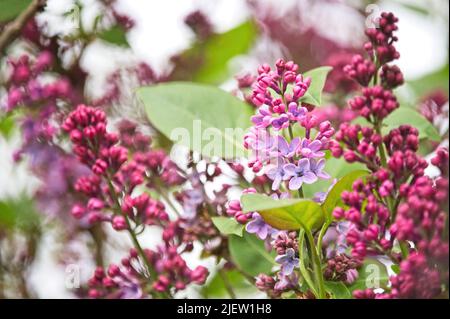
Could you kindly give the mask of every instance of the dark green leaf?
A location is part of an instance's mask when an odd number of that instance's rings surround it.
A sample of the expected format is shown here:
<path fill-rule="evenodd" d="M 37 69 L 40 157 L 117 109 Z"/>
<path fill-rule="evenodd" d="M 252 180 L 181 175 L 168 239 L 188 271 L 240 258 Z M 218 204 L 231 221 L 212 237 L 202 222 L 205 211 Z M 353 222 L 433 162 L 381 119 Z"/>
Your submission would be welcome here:
<path fill-rule="evenodd" d="M 320 227 L 324 221 L 324 215 L 320 205 L 313 201 L 302 199 L 283 199 L 277 200 L 267 196 L 259 194 L 246 194 L 241 197 L 244 212 L 257 211 L 269 225 L 281 230 L 298 230 L 302 228 L 310 230 Z"/>
<path fill-rule="evenodd" d="M 255 236 L 246 232 L 245 231 L 243 237 L 232 235 L 229 238 L 229 250 L 233 261 L 238 267 L 240 269 L 252 276 L 255 276 L 261 273 L 270 273 L 271 270 L 275 263 L 274 260 L 275 256 L 267 251 L 264 246 L 264 242 Z"/>
<path fill-rule="evenodd" d="M 12 20 L 28 7 L 31 2 L 31 0 L 0 0 L 0 22 L 4 22 Z"/>
<path fill-rule="evenodd" d="M 230 94 L 215 87 L 187 82 L 173 82 L 154 86 L 140 88 L 136 93 L 144 104 L 147 115 L 152 125 L 168 138 L 208 157 L 216 156 L 224 158 L 244 157 L 246 153 L 242 140 L 246 130 L 251 125 L 250 118 L 253 114 L 251 107 Z"/>
<path fill-rule="evenodd" d="M 332 67 L 326 66 L 321 66 L 323 67 L 316 68 L 307 72 L 303 74 L 304 78 L 309 77 L 312 79 L 311 84 L 306 93 L 300 100 L 301 102 L 306 103 L 317 106 L 320 106 L 322 103 L 322 93 L 328 73 L 332 70 Z"/>
<path fill-rule="evenodd" d="M 234 218 L 220 216 L 216 217 L 212 217 L 212 221 L 217 228 L 222 234 L 227 235 L 236 235 L 242 237 L 244 227 L 241 223 L 240 225 Z"/>

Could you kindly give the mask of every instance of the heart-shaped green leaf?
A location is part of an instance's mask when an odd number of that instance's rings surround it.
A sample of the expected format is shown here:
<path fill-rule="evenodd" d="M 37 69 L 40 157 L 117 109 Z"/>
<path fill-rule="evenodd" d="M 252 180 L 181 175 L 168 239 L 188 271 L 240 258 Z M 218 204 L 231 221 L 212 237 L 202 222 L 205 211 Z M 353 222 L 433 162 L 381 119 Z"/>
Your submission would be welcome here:
<path fill-rule="evenodd" d="M 221 216 L 211 217 L 213 223 L 223 235 L 236 235 L 242 237 L 244 227 L 243 225 L 238 223 L 234 218 L 230 218 Z"/>
<path fill-rule="evenodd" d="M 241 202 L 243 206 L 243 211 L 248 212 L 257 211 L 268 224 L 275 228 L 282 230 L 298 230 L 302 228 L 309 230 L 318 228 L 324 223 L 324 215 L 320 205 L 310 200 L 300 199 L 283 199 L 277 200 L 267 196 L 259 194 L 246 194 L 241 197 Z"/>
<path fill-rule="evenodd" d="M 303 76 L 311 78 L 311 84 L 304 96 L 300 100 L 301 102 L 306 103 L 317 106 L 320 106 L 322 102 L 322 93 L 328 73 L 332 70 L 332 67 L 327 66 L 323 66 L 311 70 L 304 73 Z"/>
<path fill-rule="evenodd" d="M 337 182 L 332 188 L 329 192 L 322 206 L 324 212 L 326 217 L 327 221 L 332 221 L 332 213 L 335 207 L 342 206 L 342 201 L 341 196 L 342 192 L 351 190 L 354 182 L 359 178 L 365 176 L 369 174 L 366 170 L 356 170 L 347 174 L 343 177 L 337 181 Z"/>
<path fill-rule="evenodd" d="M 217 156 L 223 158 L 233 158 L 245 156 L 246 152 L 242 142 L 246 130 L 251 124 L 250 119 L 253 114 L 251 107 L 247 104 L 221 89 L 207 85 L 184 82 L 172 82 L 138 89 L 137 95 L 144 104 L 148 118 L 154 127 L 171 140 L 187 147 L 191 150 L 198 152 L 207 157 Z"/>

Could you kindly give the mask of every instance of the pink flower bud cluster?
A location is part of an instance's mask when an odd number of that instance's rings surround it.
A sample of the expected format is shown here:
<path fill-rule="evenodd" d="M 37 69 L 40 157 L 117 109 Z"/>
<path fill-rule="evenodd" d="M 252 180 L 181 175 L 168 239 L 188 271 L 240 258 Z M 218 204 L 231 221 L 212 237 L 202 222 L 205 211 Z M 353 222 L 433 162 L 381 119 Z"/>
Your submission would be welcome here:
<path fill-rule="evenodd" d="M 357 124 L 350 124 L 346 122 L 341 124 L 338 132 L 336 133 L 335 138 L 339 143 L 333 141 L 330 145 L 330 149 L 333 156 L 338 157 L 343 156 L 348 163 L 358 162 L 366 164 L 370 169 L 375 170 L 377 169 L 380 163 L 380 159 L 377 153 L 382 142 L 382 137 L 371 128 L 367 127 L 362 127 Z"/>
<path fill-rule="evenodd" d="M 357 96 L 349 101 L 349 105 L 352 110 L 359 113 L 363 117 L 367 119 L 370 123 L 376 123 L 382 120 L 399 107 L 399 103 L 398 103 L 396 98 L 392 91 L 385 90 L 380 86 L 375 86 L 362 89 L 363 96 Z"/>
<path fill-rule="evenodd" d="M 150 263 L 158 274 L 158 276 L 151 287 L 158 292 L 168 292 L 174 288 L 175 291 L 184 290 L 189 283 L 193 283 L 201 285 L 205 282 L 208 275 L 208 270 L 202 266 L 198 266 L 194 269 L 190 269 L 178 251 L 178 247 L 166 244 L 158 247 L 156 250 L 146 250 L 145 252 Z"/>
<path fill-rule="evenodd" d="M 400 55 L 393 44 L 399 39 L 393 33 L 398 30 L 397 21 L 398 23 L 398 18 L 392 13 L 383 12 L 377 22 L 378 25 L 374 28 L 369 28 L 366 30 L 366 34 L 370 41 L 365 44 L 364 47 L 371 57 L 376 59 L 380 65 L 387 63 L 399 58 Z"/>
<path fill-rule="evenodd" d="M 102 298 L 107 299 L 136 299 L 143 298 L 146 296 L 142 287 L 145 286 L 146 280 L 143 268 L 140 261 L 136 250 L 131 248 L 129 256 L 122 259 L 121 265 L 111 264 L 106 271 L 101 267 L 97 267 L 93 275 L 88 282 L 88 297 L 94 299 L 98 299 Z"/>
<path fill-rule="evenodd" d="M 21 105 L 32 106 L 41 103 L 51 103 L 55 105 L 57 99 L 66 100 L 70 100 L 72 93 L 72 89 L 69 81 L 61 77 L 50 83 L 45 83 L 38 78 L 44 71 L 49 70 L 53 63 L 53 57 L 51 53 L 47 51 L 42 51 L 34 60 L 27 55 L 23 55 L 18 59 L 9 61 L 12 68 L 9 80 L 9 86 L 6 101 L 6 109 L 8 112 Z"/>
<path fill-rule="evenodd" d="M 288 276 L 282 275 L 280 271 L 279 273 L 274 276 L 270 276 L 266 274 L 261 274 L 256 277 L 255 286 L 261 291 L 265 292 L 269 297 L 274 298 L 279 298 L 283 292 L 292 291 L 296 292 L 300 295 L 301 293 L 298 289 L 298 277 L 295 272 Z M 308 294 L 307 298 L 312 298 L 312 296 Z"/>
<path fill-rule="evenodd" d="M 327 260 L 326 264 L 326 268 L 324 271 L 324 278 L 329 281 L 342 281 L 349 285 L 356 281 L 358 277 L 358 270 L 362 264 L 359 259 L 350 257 L 345 254 L 337 254 L 337 255 Z"/>

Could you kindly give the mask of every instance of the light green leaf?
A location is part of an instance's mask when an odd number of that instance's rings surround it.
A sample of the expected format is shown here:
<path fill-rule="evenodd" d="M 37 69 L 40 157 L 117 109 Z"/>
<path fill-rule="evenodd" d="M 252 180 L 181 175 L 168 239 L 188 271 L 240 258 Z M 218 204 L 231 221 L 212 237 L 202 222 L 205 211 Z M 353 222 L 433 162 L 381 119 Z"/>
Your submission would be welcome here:
<path fill-rule="evenodd" d="M 351 299 L 352 295 L 350 291 L 344 283 L 339 281 L 338 282 L 334 281 L 326 281 L 324 284 L 327 291 L 331 293 L 334 299 Z"/>
<path fill-rule="evenodd" d="M 37 226 L 39 223 L 39 216 L 35 209 L 33 201 L 25 195 L 22 195 L 16 199 L 8 199 L 0 201 L 0 227 L 12 228 L 26 231 Z"/>
<path fill-rule="evenodd" d="M 11 115 L 1 116 L 0 114 L 0 135 L 4 136 L 7 139 L 11 136 L 14 130 L 15 126 L 15 121 L 13 116 Z"/>
<path fill-rule="evenodd" d="M 230 297 L 224 283 L 224 278 L 221 277 L 223 275 L 228 282 L 232 287 L 234 292 L 238 298 L 244 298 L 249 295 L 257 293 L 258 291 L 239 271 L 235 270 L 222 271 L 224 272 L 221 274 L 218 272 L 213 276 L 212 280 L 202 287 L 201 291 L 203 296 L 208 299 L 217 298 L 225 298 Z"/>
<path fill-rule="evenodd" d="M 313 69 L 303 74 L 304 78 L 309 77 L 311 78 L 311 84 L 306 93 L 300 100 L 301 102 L 306 103 L 317 106 L 320 106 L 322 102 L 322 93 L 328 73 L 332 70 L 332 67 L 327 66 L 323 66 L 318 68 Z"/>
<path fill-rule="evenodd" d="M 383 135 L 387 134 L 393 129 L 397 128 L 402 125 L 410 125 L 418 129 L 420 139 L 428 139 L 436 141 L 439 141 L 441 138 L 439 133 L 435 126 L 419 113 L 415 110 L 406 106 L 402 106 L 391 113 L 388 117 L 384 119 L 383 124 L 382 131 Z M 353 121 L 354 124 L 358 124 L 362 126 L 373 126 L 365 118 L 359 117 Z"/>
<path fill-rule="evenodd" d="M 404 107 L 400 107 L 388 116 L 382 123 L 386 126 L 382 129 L 384 133 L 388 133 L 389 131 L 402 125 L 410 125 L 418 129 L 419 133 L 419 138 L 427 138 L 435 141 L 439 141 L 441 139 L 440 135 L 435 126 L 431 123 L 424 117 L 416 111 L 409 108 Z"/>
<path fill-rule="evenodd" d="M 118 25 L 113 26 L 113 27 L 98 34 L 98 38 L 99 38 L 107 42 L 118 46 L 129 47 L 130 47 L 126 36 L 126 32 L 124 28 Z"/>
<path fill-rule="evenodd" d="M 0 0 L 0 22 L 6 22 L 12 20 L 28 7 L 31 2 L 31 0 Z"/>
<path fill-rule="evenodd" d="M 275 259 L 274 253 L 269 253 L 264 246 L 264 241 L 261 240 L 254 235 L 244 232 L 244 235 L 241 237 L 233 235 L 229 236 L 229 250 L 233 261 L 238 267 L 240 269 L 252 276 L 255 276 L 261 273 L 269 273 L 275 264 L 274 257 Z"/>
<path fill-rule="evenodd" d="M 348 287 L 351 292 L 355 290 L 363 290 L 369 288 L 373 288 L 373 289 L 386 287 L 389 281 L 389 275 L 385 265 L 379 261 L 373 258 L 366 258 L 363 265 L 359 270 L 359 275 L 357 279 L 353 284 Z"/>
<path fill-rule="evenodd" d="M 274 227 L 281 230 L 298 230 L 302 228 L 310 230 L 320 227 L 324 221 L 324 215 L 321 206 L 313 201 L 302 199 L 283 199 L 277 200 L 267 196 L 259 194 L 244 194 L 241 198 L 241 202 L 243 206 L 243 211 L 248 212 L 256 211 L 261 215 L 265 222 Z"/>
<path fill-rule="evenodd" d="M 317 192 L 323 192 L 327 191 L 330 187 L 334 179 L 339 179 L 343 177 L 350 172 L 357 170 L 362 170 L 366 168 L 362 163 L 355 162 L 355 163 L 347 163 L 343 157 L 337 158 L 332 157 L 326 160 L 325 171 L 332 177 L 329 179 L 320 179 L 315 183 L 303 186 L 305 198 L 313 198 Z"/>
<path fill-rule="evenodd" d="M 203 83 L 218 84 L 226 80 L 230 75 L 228 65 L 231 59 L 239 55 L 247 53 L 255 41 L 257 34 L 257 29 L 253 21 L 248 21 L 224 33 L 212 35 L 203 42 L 196 43 L 193 47 L 183 53 L 178 58 L 178 62 L 171 76 L 172 79 L 180 79 Z"/>
<path fill-rule="evenodd" d="M 342 202 L 341 195 L 343 191 L 347 191 L 351 190 L 354 182 L 359 178 L 365 176 L 369 174 L 366 170 L 356 170 L 349 173 L 340 179 L 336 183 L 329 192 L 322 206 L 324 212 L 328 221 L 333 220 L 332 213 L 333 209 L 338 206 L 342 206 Z"/>
<path fill-rule="evenodd" d="M 147 87 L 138 88 L 137 95 L 144 104 L 148 118 L 154 127 L 171 140 L 187 147 L 191 150 L 198 152 L 207 157 L 217 156 L 224 158 L 235 158 L 245 156 L 246 151 L 243 145 L 243 137 L 247 128 L 251 126 L 250 118 L 253 114 L 251 107 L 230 94 L 215 87 L 187 82 L 173 82 Z"/>
<path fill-rule="evenodd" d="M 221 216 L 215 216 L 217 217 L 212 217 L 212 221 L 213 223 L 222 234 L 227 235 L 231 235 L 233 234 L 242 237 L 242 235 L 244 227 L 243 225 L 238 223 L 234 218 L 225 217 Z"/>

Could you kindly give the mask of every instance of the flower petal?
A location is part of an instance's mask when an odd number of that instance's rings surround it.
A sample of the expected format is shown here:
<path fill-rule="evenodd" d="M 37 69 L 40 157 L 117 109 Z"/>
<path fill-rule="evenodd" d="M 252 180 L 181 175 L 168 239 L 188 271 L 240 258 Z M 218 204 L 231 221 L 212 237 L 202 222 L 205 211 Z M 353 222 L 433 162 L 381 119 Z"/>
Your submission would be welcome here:
<path fill-rule="evenodd" d="M 317 177 L 313 172 L 309 171 L 307 172 L 305 172 L 302 178 L 304 183 L 308 184 L 311 184 L 317 181 Z"/>
<path fill-rule="evenodd" d="M 294 177 L 290 180 L 289 185 L 289 189 L 292 190 L 297 190 L 301 187 L 303 182 L 303 178 L 301 177 Z"/>

